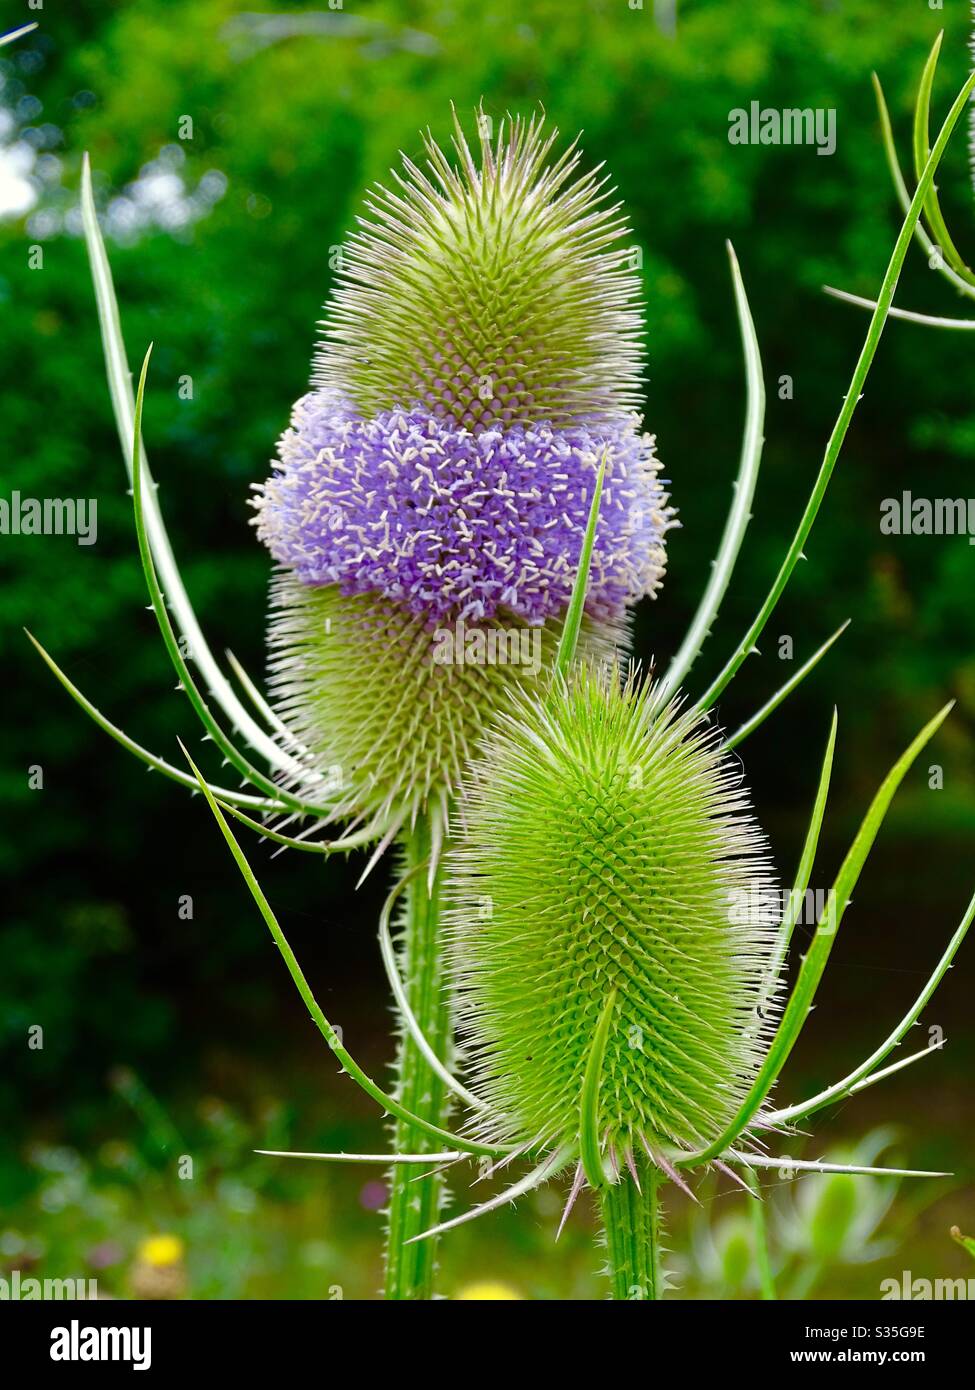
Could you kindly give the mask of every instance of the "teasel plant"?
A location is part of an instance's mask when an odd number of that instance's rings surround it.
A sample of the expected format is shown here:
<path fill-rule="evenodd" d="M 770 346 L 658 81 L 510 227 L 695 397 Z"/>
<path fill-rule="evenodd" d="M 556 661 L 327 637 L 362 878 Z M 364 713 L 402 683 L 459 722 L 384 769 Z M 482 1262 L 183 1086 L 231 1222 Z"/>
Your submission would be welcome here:
<path fill-rule="evenodd" d="M 338 262 L 337 283 L 327 305 L 311 391 L 296 404 L 271 477 L 256 491 L 257 531 L 278 563 L 269 636 L 273 693 L 295 757 L 309 749 L 312 780 L 292 787 L 304 797 L 334 768 L 340 777 L 332 819 L 350 822 L 376 843 L 369 866 L 396 840 L 406 882 L 397 949 L 409 1006 L 438 1055 L 452 1054 L 451 1007 L 443 973 L 441 849 L 452 833 L 452 811 L 463 769 L 482 732 L 516 687 L 535 697 L 554 656 L 588 519 L 598 460 L 605 460 L 606 500 L 594 546 L 594 577 L 579 635 L 580 651 L 609 662 L 625 643 L 628 604 L 657 590 L 664 569 L 664 536 L 672 521 L 651 440 L 636 414 L 642 357 L 639 288 L 620 210 L 599 171 L 581 174 L 576 146 L 557 158 L 540 120 L 499 122 L 497 136 L 480 110 L 475 155 L 455 117 L 452 160 L 427 134 L 424 169 L 407 158 L 391 189 L 376 187 Z M 400 1169 L 391 1175 L 386 1289 L 391 1298 L 427 1296 L 432 1288 L 432 1249 L 408 1247 L 410 1238 L 437 1219 L 445 1188 L 437 1173 L 419 1184 Z M 404 1030 L 397 1060 L 399 1098 L 435 1124 L 444 1124 L 452 1096 Z M 537 646 L 538 663 L 519 660 L 524 637 Z M 408 1145 L 409 1130 L 396 1125 L 393 1145 Z M 489 640 L 506 658 L 503 663 L 486 657 Z"/>
<path fill-rule="evenodd" d="M 929 268 L 939 273 L 957 293 L 967 300 L 975 299 L 975 272 L 966 262 L 956 246 L 941 208 L 936 185 L 932 182 L 925 197 L 921 216 L 915 226 L 914 235 L 926 258 Z M 914 177 L 919 180 L 930 151 L 930 106 L 944 31 L 940 31 L 931 49 L 919 82 L 913 117 L 911 153 Z M 873 72 L 872 79 L 886 160 L 898 203 L 904 213 L 911 206 L 911 195 L 898 152 L 890 113 L 879 76 Z M 965 332 L 975 330 L 975 319 L 927 314 L 891 306 L 889 317 L 923 326 Z M 869 311 L 875 308 L 875 301 L 826 285 L 826 294 Z M 975 127 L 973 123 L 972 137 L 975 142 Z"/>
<path fill-rule="evenodd" d="M 907 1064 L 880 1066 L 921 1012 L 963 939 L 975 900 L 912 1012 L 866 1062 L 819 1097 L 774 1110 L 769 1096 L 805 1021 L 853 886 L 897 786 L 948 710 L 928 724 L 883 782 L 844 863 L 788 1003 L 780 983 L 798 908 L 773 916 L 769 856 L 729 754 L 777 708 L 841 635 L 837 631 L 730 737 L 714 727 L 709 712 L 758 641 L 806 546 L 875 353 L 911 237 L 946 144 L 975 83 L 974 73 L 952 106 L 924 168 L 897 240 L 854 374 L 796 533 L 758 614 L 709 688 L 693 702 L 680 692 L 721 605 L 745 536 L 763 445 L 764 394 L 758 345 L 736 259 L 730 256 L 749 390 L 736 491 L 711 575 L 686 637 L 662 678 L 647 683 L 623 659 L 628 605 L 659 585 L 669 513 L 651 444 L 633 417 L 640 360 L 635 287 L 614 242 L 622 227 L 593 175 L 574 179 L 576 152 L 552 161 L 538 124 L 515 122 L 492 144 L 482 130 L 479 165 L 458 131 L 456 168 L 429 142 L 430 179 L 408 164 L 394 194 L 378 193 L 327 313 L 313 391 L 298 404 L 274 473 L 258 495 L 258 529 L 282 568 L 273 583 L 271 698 L 229 657 L 243 699 L 210 653 L 178 573 L 141 441 L 148 353 L 134 394 L 86 162 L 81 201 L 115 415 L 132 485 L 138 549 L 165 647 L 204 731 L 249 790 L 211 785 L 184 747 L 188 771 L 153 755 L 103 715 L 32 638 L 53 673 L 99 726 L 153 769 L 202 792 L 312 1018 L 341 1066 L 394 1122 L 392 1153 L 300 1156 L 391 1165 L 386 1296 L 432 1297 L 437 1236 L 566 1172 L 572 1201 L 586 1184 L 599 1194 L 615 1297 L 660 1297 L 660 1189 L 706 1167 L 748 1174 L 784 1166 L 830 1170 L 765 1153 L 765 1137 Z M 379 943 L 402 1031 L 396 1084 L 387 1091 L 363 1070 L 321 1009 L 229 824 L 235 819 L 279 846 L 321 854 L 398 844 L 402 870 L 380 916 Z M 520 670 L 473 698 L 409 664 L 444 622 L 542 628 L 546 661 L 529 681 Z M 358 667 L 386 718 L 405 711 L 362 659 L 367 650 L 381 665 L 391 640 L 405 644 L 384 677 L 412 690 L 411 724 L 410 777 L 394 761 L 367 764 L 353 707 L 327 712 L 350 688 L 339 660 Z M 419 545 L 404 467 L 420 458 L 436 464 L 418 486 L 423 505 L 449 522 L 453 496 L 465 529 L 487 511 L 489 561 L 453 570 Z M 523 964 L 535 958 L 571 1006 L 559 1022 L 566 1050 L 557 1072 L 545 1073 L 540 982 L 526 976 L 520 1003 L 504 956 L 513 922 Z M 467 1160 L 484 1174 L 526 1161 L 530 1170 L 496 1198 L 444 1220 L 444 1171 Z M 558 897 L 562 825 L 546 820 L 560 765 L 580 791 L 571 837 L 591 878 Z M 457 337 L 462 315 L 498 320 L 513 298 L 511 357 Z M 791 904 L 805 894 L 825 807 L 836 733 L 834 720 Z M 509 845 L 523 879 L 545 902 L 545 941 L 498 867 Z M 530 480 L 516 481 L 518 461 L 553 491 L 558 554 L 548 549 Z M 501 453 L 511 527 L 493 515 L 476 479 Z M 638 938 L 599 957 L 599 937 L 626 899 Z M 456 1014 L 472 1063 L 465 1085 L 451 1038 Z M 468 276 L 472 247 L 508 279 Z M 648 842 L 647 807 L 661 807 L 666 844 Z M 728 893 L 747 899 L 741 920 L 728 918 Z M 359 588 L 357 555 L 368 561 L 371 587 Z M 470 896 L 489 910 L 477 931 Z M 375 509 L 379 483 L 389 491 L 384 515 Z M 543 1050 L 523 1055 L 530 1034 Z"/>
<path fill-rule="evenodd" d="M 341 257 L 310 391 L 296 403 L 271 476 L 256 492 L 257 529 L 279 566 L 272 585 L 270 701 L 231 657 L 231 667 L 255 711 L 246 708 L 209 651 L 179 578 L 143 450 L 124 443 L 131 473 L 140 556 L 167 651 L 205 731 L 250 790 L 216 793 L 232 813 L 279 844 L 321 854 L 371 847 L 366 874 L 393 844 L 409 878 L 400 909 L 398 955 L 410 1005 L 440 1049 L 451 1051 L 450 1007 L 444 993 L 439 864 L 462 767 L 512 685 L 538 690 L 562 632 L 600 463 L 606 487 L 591 559 L 593 578 L 577 635 L 581 655 L 612 663 L 626 644 L 631 603 L 658 590 L 664 569 L 666 532 L 674 522 L 650 437 L 636 412 L 643 360 L 640 287 L 619 206 L 599 169 L 582 174 L 576 145 L 557 158 L 540 119 L 501 121 L 495 139 L 479 111 L 477 158 L 455 117 L 454 163 L 426 136 L 427 171 L 407 159 L 392 192 L 378 187 Z M 445 1187 L 438 1175 L 408 1187 L 397 1170 L 391 1184 L 386 1288 L 392 1298 L 428 1296 L 433 1274 L 432 1246 L 403 1254 L 408 1236 L 438 1215 Z M 135 413 L 111 277 L 85 166 L 83 212 L 120 438 L 130 436 Z M 451 1101 L 407 1032 L 399 1051 L 397 1094 L 432 1123 L 442 1124 Z M 259 769 L 233 740 L 239 732 L 269 766 Z M 499 660 L 482 660 L 476 642 L 500 649 Z M 318 832 L 340 824 L 339 838 L 324 840 Z M 298 834 L 282 833 L 293 818 L 305 822 Z M 144 751 L 98 716 L 132 751 Z M 150 766 L 188 778 L 152 756 Z"/>

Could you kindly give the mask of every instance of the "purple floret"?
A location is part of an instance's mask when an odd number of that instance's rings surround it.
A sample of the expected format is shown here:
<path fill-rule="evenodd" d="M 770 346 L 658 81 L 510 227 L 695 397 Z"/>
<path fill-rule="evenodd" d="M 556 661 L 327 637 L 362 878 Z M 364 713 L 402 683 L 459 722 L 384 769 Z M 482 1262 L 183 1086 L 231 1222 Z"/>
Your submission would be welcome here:
<path fill-rule="evenodd" d="M 344 594 L 379 593 L 429 620 L 483 620 L 503 611 L 533 625 L 563 613 L 569 601 L 588 518 L 595 479 L 604 450 L 608 460 L 593 558 L 587 608 L 594 617 L 617 617 L 628 602 L 657 589 L 664 567 L 663 535 L 674 520 L 660 482 L 651 437 L 640 433 L 636 417 L 602 419 L 556 431 L 548 426 L 486 428 L 475 434 L 419 408 L 387 411 L 364 420 L 332 391 L 315 390 L 297 402 L 270 479 L 259 489 L 257 530 L 275 558 L 309 586 L 338 584 Z"/>

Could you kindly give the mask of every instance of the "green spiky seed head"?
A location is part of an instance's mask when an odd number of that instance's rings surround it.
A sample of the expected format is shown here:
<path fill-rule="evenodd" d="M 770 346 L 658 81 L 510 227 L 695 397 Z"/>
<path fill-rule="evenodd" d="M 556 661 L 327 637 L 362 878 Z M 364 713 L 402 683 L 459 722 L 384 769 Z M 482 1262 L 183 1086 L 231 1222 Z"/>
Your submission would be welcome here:
<path fill-rule="evenodd" d="M 462 622 L 430 631 L 422 618 L 374 595 L 343 596 L 336 587 L 309 588 L 284 572 L 273 581 L 272 602 L 276 612 L 270 635 L 271 687 L 277 709 L 310 773 L 306 784 L 295 789 L 320 802 L 323 786 L 336 802 L 336 816 L 362 816 L 379 834 L 388 826 L 412 822 L 421 811 L 436 805 L 447 815 L 464 768 L 487 725 L 506 704 L 510 690 L 521 689 L 529 701 L 544 698 L 561 632 L 560 621 L 531 629 L 495 620 L 467 627 Z M 597 623 L 585 618 L 579 651 L 595 661 L 615 661 L 617 646 L 627 641 L 624 623 Z"/>
<path fill-rule="evenodd" d="M 543 136 L 541 120 L 501 120 L 492 141 L 490 120 L 481 112 L 478 121 L 478 159 L 455 120 L 456 167 L 429 135 L 425 138 L 426 172 L 406 158 L 394 192 L 377 186 L 367 204 L 369 215 L 343 250 L 337 286 L 325 308 L 324 339 L 316 364 L 316 384 L 344 392 L 362 413 L 419 405 L 466 426 L 549 424 L 557 428 L 589 417 L 631 412 L 640 405 L 642 356 L 639 276 L 632 269 L 632 248 L 618 245 L 628 229 L 598 169 L 577 177 L 579 154 L 575 147 L 548 163 L 556 131 Z"/>
<path fill-rule="evenodd" d="M 758 1010 L 767 982 L 779 905 L 764 843 L 735 762 L 722 752 L 718 735 L 698 714 L 654 708 L 652 688 L 583 669 L 547 703 L 520 697 L 488 733 L 470 770 L 459 807 L 462 832 L 447 858 L 451 970 L 460 998 L 461 1035 L 470 1059 L 472 1089 L 485 1101 L 484 1135 L 501 1142 L 548 1145 L 578 1143 L 582 1086 L 600 1020 L 610 1009 L 598 1087 L 598 1134 L 610 1168 L 643 1147 L 697 1147 L 716 1137 L 743 1097 L 763 1057 L 775 1003 Z"/>

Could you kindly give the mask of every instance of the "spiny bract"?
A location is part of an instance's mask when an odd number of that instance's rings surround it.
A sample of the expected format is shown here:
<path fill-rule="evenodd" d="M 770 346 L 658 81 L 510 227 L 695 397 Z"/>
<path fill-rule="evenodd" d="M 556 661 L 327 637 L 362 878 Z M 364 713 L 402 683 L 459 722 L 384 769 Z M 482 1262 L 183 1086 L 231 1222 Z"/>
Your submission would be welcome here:
<path fill-rule="evenodd" d="M 429 176 L 404 155 L 404 176 L 394 172 L 396 192 L 377 186 L 366 203 L 370 214 L 342 251 L 337 287 L 324 313 L 325 337 L 316 361 L 315 384 L 344 391 L 364 414 L 416 404 L 468 427 L 546 422 L 557 428 L 589 416 L 630 413 L 640 405 L 642 356 L 639 276 L 633 270 L 633 248 L 619 245 L 628 228 L 599 168 L 574 178 L 581 154 L 574 146 L 547 164 L 558 131 L 542 136 L 542 120 L 501 120 L 492 144 L 490 119 L 482 112 L 478 116 L 479 163 L 455 118 L 456 168 L 428 133 L 424 140 Z"/>
<path fill-rule="evenodd" d="M 620 682 L 612 672 L 582 669 L 547 702 L 519 697 L 489 732 L 466 778 L 460 804 L 461 834 L 446 860 L 451 971 L 460 995 L 461 1034 L 470 1058 L 472 1088 L 486 1103 L 485 1135 L 502 1142 L 571 1145 L 579 1138 L 581 1090 L 595 1030 L 612 991 L 616 991 L 600 1078 L 598 1130 L 611 1166 L 643 1146 L 696 1147 L 714 1138 L 736 1109 L 762 1060 L 777 1004 L 757 1008 L 765 995 L 778 915 L 774 879 L 738 768 L 721 749 L 718 734 L 693 712 L 654 708 L 652 687 Z"/>
<path fill-rule="evenodd" d="M 367 816 L 377 831 L 412 821 L 431 802 L 449 818 L 449 804 L 459 784 L 461 773 L 487 724 L 506 705 L 510 689 L 520 687 L 534 701 L 543 698 L 561 631 L 560 621 L 529 630 L 495 621 L 428 631 L 422 619 L 389 602 L 368 595 L 345 597 L 333 586 L 307 588 L 286 572 L 274 581 L 273 601 L 279 610 L 270 630 L 271 689 L 277 706 L 317 779 L 298 789 L 314 795 L 323 778 L 336 803 L 336 816 Z M 596 660 L 615 661 L 617 647 L 627 640 L 623 624 L 596 623 L 585 617 L 579 648 Z"/>

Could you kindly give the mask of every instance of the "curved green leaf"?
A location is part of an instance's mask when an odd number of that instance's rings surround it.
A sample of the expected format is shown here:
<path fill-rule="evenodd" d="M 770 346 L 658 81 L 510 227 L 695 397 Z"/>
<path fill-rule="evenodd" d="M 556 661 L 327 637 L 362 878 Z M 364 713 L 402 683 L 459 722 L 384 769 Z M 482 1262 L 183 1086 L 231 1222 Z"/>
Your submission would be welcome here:
<path fill-rule="evenodd" d="M 877 792 L 838 872 L 809 949 L 802 962 L 797 981 L 762 1066 L 752 1086 L 733 1117 L 714 1141 L 699 1153 L 673 1159 L 679 1164 L 704 1162 L 721 1155 L 742 1133 L 757 1113 L 782 1070 L 811 1010 L 815 995 L 851 896 L 894 794 L 913 762 L 941 725 L 952 707 L 951 701 L 926 725 L 890 770 Z"/>
<path fill-rule="evenodd" d="M 761 461 L 764 441 L 765 393 L 760 349 L 738 262 L 732 244 L 727 242 L 745 364 L 746 386 L 746 412 L 739 466 L 732 502 L 708 583 L 684 640 L 659 685 L 656 700 L 660 706 L 681 685 L 709 634 L 730 581 L 751 515 L 751 509 Z"/>
<path fill-rule="evenodd" d="M 787 585 L 812 530 L 876 352 L 911 238 L 933 178 L 952 132 L 967 104 L 975 85 L 975 75 L 973 71 L 957 96 L 939 133 L 910 204 L 909 210 L 896 241 L 881 287 L 877 303 L 849 387 L 826 448 L 822 464 L 797 530 L 770 590 L 757 616 L 720 673 L 695 706 L 705 711 L 718 699 L 755 645 Z"/>

